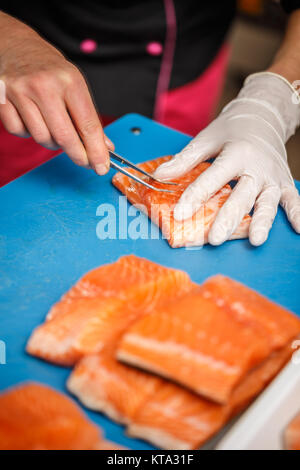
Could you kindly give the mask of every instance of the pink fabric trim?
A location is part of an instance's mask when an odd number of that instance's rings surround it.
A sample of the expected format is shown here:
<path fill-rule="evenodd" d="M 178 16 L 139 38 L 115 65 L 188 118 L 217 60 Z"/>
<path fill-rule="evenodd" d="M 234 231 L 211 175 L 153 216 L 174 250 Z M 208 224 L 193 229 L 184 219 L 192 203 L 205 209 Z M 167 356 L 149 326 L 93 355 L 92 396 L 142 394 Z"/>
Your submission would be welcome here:
<path fill-rule="evenodd" d="M 164 110 L 158 117 L 157 120 L 162 123 L 168 126 L 194 136 L 202 129 L 207 126 L 213 118 L 223 87 L 226 70 L 228 64 L 230 48 L 226 43 L 221 49 L 211 64 L 201 76 L 195 80 L 181 87 L 172 90 L 166 91 L 159 96 L 159 108 Z"/>
<path fill-rule="evenodd" d="M 154 119 L 160 121 L 164 119 L 164 102 L 160 98 L 168 89 L 173 65 L 173 61 L 176 42 L 177 27 L 176 20 L 176 13 L 173 0 L 164 0 L 164 5 L 166 20 L 166 37 L 164 46 L 164 50 L 156 90 L 154 112 Z"/>

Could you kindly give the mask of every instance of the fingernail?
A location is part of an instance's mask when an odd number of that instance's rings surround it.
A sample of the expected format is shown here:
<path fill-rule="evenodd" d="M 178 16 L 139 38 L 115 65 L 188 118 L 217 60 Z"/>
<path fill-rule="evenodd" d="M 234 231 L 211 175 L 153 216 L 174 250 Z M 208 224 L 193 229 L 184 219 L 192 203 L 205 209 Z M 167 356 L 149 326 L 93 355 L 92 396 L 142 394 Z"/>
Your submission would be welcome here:
<path fill-rule="evenodd" d="M 258 231 L 260 232 L 255 232 L 251 237 L 251 244 L 255 246 L 258 246 L 264 243 L 267 237 L 267 234 L 263 231 Z"/>
<path fill-rule="evenodd" d="M 174 165 L 174 160 L 170 160 L 170 161 L 164 163 L 160 166 L 154 171 L 154 176 L 160 178 L 167 178 L 170 173 L 170 171 Z"/>
<path fill-rule="evenodd" d="M 158 179 L 162 181 L 166 181 L 170 180 L 170 176 L 163 171 L 154 171 L 153 173 L 153 177 Z"/>
<path fill-rule="evenodd" d="M 109 169 L 107 165 L 100 163 L 95 165 L 95 170 L 98 175 L 105 175 L 108 171 Z"/>
<path fill-rule="evenodd" d="M 292 224 L 296 232 L 300 234 L 300 220 L 298 219 L 294 221 L 293 220 Z"/>
<path fill-rule="evenodd" d="M 174 216 L 175 220 L 180 221 L 190 218 L 193 214 L 194 212 L 192 204 L 188 204 L 182 203 L 184 204 L 177 204 L 174 209 Z"/>
<path fill-rule="evenodd" d="M 112 141 L 105 135 L 104 138 L 105 143 L 109 148 L 109 149 L 113 150 L 114 149 L 114 145 Z"/>
<path fill-rule="evenodd" d="M 216 234 L 210 235 L 209 238 L 209 243 L 212 245 L 216 246 L 220 245 L 225 242 L 225 241 L 227 238 L 227 233 L 223 232 L 225 231 L 220 231 Z"/>
<path fill-rule="evenodd" d="M 154 171 L 153 176 L 158 178 L 162 178 L 164 177 L 166 173 L 165 168 L 158 168 Z"/>

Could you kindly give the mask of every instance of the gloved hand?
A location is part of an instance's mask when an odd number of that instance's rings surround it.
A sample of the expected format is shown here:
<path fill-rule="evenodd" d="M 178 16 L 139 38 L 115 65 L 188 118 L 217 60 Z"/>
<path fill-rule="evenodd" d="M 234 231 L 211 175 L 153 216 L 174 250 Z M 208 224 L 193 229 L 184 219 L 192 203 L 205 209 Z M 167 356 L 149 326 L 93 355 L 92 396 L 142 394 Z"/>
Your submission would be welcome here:
<path fill-rule="evenodd" d="M 193 168 L 200 162 L 217 155 L 212 165 L 185 190 L 174 210 L 174 216 L 178 221 L 188 218 L 206 201 L 224 185 L 237 177 L 238 181 L 231 195 L 220 210 L 210 231 L 208 239 L 211 244 L 218 245 L 227 240 L 236 229 L 244 216 L 254 207 L 254 212 L 249 231 L 250 242 L 254 245 L 259 245 L 265 242 L 277 211 L 278 203 L 282 205 L 289 220 L 296 232 L 300 233 L 300 198 L 289 169 L 285 147 L 285 143 L 300 124 L 300 104 L 290 83 L 279 75 L 269 72 L 262 72 L 248 77 L 237 98 L 230 102 L 213 122 L 201 132 L 179 153 L 170 161 L 161 165 L 155 172 L 155 177 L 167 180 L 181 176 Z"/>

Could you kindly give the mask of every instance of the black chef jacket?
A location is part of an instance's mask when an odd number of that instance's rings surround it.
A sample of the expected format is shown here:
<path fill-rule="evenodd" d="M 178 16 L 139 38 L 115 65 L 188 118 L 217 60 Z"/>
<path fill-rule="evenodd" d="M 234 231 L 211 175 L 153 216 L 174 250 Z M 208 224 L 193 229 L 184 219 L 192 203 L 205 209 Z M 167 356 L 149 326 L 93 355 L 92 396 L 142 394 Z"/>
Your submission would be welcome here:
<path fill-rule="evenodd" d="M 169 0 L 87 0 L 83 1 L 55 0 L 49 2 L 15 1 L 0 0 L 0 9 L 18 18 L 37 30 L 40 34 L 63 52 L 67 58 L 76 64 L 84 73 L 89 83 L 97 105 L 103 115 L 117 117 L 128 112 L 136 112 L 152 117 L 157 82 L 160 71 L 168 25 L 165 7 Z M 177 32 L 169 88 L 179 87 L 199 77 L 215 57 L 223 42 L 235 13 L 235 0 L 170 0 L 175 10 Z M 300 0 L 282 0 L 283 7 L 290 11 L 300 6 Z M 88 53 L 81 49 L 86 40 L 91 40 L 96 48 Z M 151 46 L 154 42 L 154 53 L 151 53 Z M 163 48 L 160 54 L 159 45 Z"/>

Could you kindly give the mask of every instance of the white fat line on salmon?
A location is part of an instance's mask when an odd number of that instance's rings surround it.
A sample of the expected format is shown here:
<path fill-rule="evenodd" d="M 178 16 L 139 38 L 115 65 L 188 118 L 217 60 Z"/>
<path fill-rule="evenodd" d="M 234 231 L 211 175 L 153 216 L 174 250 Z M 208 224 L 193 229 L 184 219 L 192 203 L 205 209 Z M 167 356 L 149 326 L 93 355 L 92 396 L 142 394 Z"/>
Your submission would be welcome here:
<path fill-rule="evenodd" d="M 174 419 L 178 421 L 178 408 L 179 410 L 182 403 L 182 401 L 178 396 L 177 399 L 170 399 L 168 405 L 157 403 L 151 403 L 151 409 L 156 410 L 161 416 L 165 416 L 170 419 Z M 205 413 L 200 416 L 188 416 L 182 417 L 182 423 L 194 428 L 195 430 L 206 433 L 211 431 L 212 426 L 210 422 L 205 421 L 206 416 Z"/>
<path fill-rule="evenodd" d="M 131 333 L 126 335 L 125 338 L 126 343 L 132 345 L 137 346 L 144 350 L 153 351 L 161 353 L 170 353 L 178 355 L 187 360 L 192 360 L 201 364 L 209 365 L 213 369 L 218 370 L 227 375 L 235 375 L 240 372 L 240 368 L 236 366 L 231 366 L 223 361 L 214 359 L 210 356 L 205 355 L 199 352 L 193 351 L 189 349 L 184 345 L 181 345 L 170 341 L 160 342 L 154 339 L 152 339 L 141 337 L 136 334 Z M 118 356 L 121 359 L 126 357 L 127 355 L 126 351 L 121 350 Z M 139 356 L 132 356 L 139 360 Z M 128 357 L 132 355 L 129 354 Z M 143 358 L 141 358 L 142 362 Z"/>
<path fill-rule="evenodd" d="M 107 462 L 107 464 L 118 465 L 128 465 L 138 468 L 141 462 L 142 458 L 142 457 L 127 456 L 123 457 L 115 453 L 112 457 L 108 457 Z"/>

